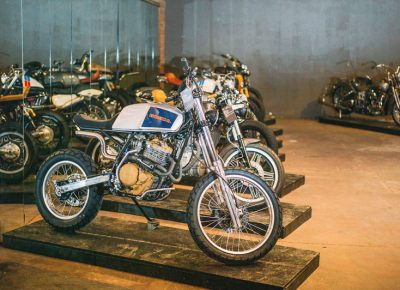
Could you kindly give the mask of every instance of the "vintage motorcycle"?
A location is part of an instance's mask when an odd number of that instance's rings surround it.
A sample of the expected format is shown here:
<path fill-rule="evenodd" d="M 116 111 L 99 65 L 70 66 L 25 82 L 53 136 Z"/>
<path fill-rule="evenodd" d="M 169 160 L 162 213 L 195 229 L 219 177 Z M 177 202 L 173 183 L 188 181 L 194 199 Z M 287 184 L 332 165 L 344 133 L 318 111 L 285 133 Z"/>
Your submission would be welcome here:
<path fill-rule="evenodd" d="M 333 107 L 338 111 L 340 117 L 344 114 L 350 114 L 354 112 L 361 114 L 375 116 L 391 115 L 396 124 L 400 126 L 400 100 L 399 96 L 400 66 L 396 70 L 386 64 L 374 64 L 373 68 L 383 71 L 386 76 L 378 82 L 373 82 L 369 76 L 353 76 L 350 80 L 336 79 L 326 87 L 324 95 L 318 99 L 322 104 Z"/>
<path fill-rule="evenodd" d="M 95 166 L 89 156 L 78 150 L 66 150 L 60 151 L 49 157 L 39 169 L 35 190 L 37 206 L 44 219 L 55 228 L 66 231 L 76 230 L 88 224 L 97 214 L 101 206 L 104 187 L 116 195 L 130 197 L 140 206 L 138 200 L 142 199 L 149 193 L 157 193 L 161 200 L 170 194 L 172 184 L 178 182 L 182 177 L 181 159 L 186 146 L 193 135 L 198 135 L 201 150 L 208 173 L 197 182 L 190 194 L 187 207 L 188 227 L 193 238 L 201 250 L 212 258 L 230 265 L 242 265 L 252 263 L 264 256 L 272 249 L 280 235 L 282 224 L 281 208 L 277 197 L 261 178 L 249 171 L 238 169 L 225 169 L 216 151 L 201 101 L 202 93 L 196 80 L 196 69 L 190 69 L 186 59 L 182 59 L 187 78 L 178 95 L 183 104 L 184 112 L 167 104 L 136 104 L 125 107 L 117 117 L 107 121 L 95 121 L 79 114 L 73 119 L 79 128 L 78 135 L 99 138 L 104 145 L 104 136 L 125 135 L 124 141 L 111 169 L 100 173 L 96 171 Z M 103 153 L 107 154 L 102 144 Z"/>
<path fill-rule="evenodd" d="M 4 73 L 1 78 L 2 86 L 0 93 L 0 123 L 11 122 L 16 122 L 21 124 L 23 129 L 34 137 L 40 149 L 40 154 L 43 156 L 60 149 L 67 147 L 70 139 L 70 131 L 66 119 L 59 113 L 47 110 L 35 110 L 31 108 L 37 105 L 38 96 L 41 92 L 30 91 L 29 87 L 25 87 L 25 92 L 20 94 L 13 94 L 15 87 L 16 80 L 15 76 L 20 74 L 12 67 L 9 74 Z"/>
<path fill-rule="evenodd" d="M 105 110 L 107 117 L 113 116 L 120 111 L 128 104 L 127 99 L 111 84 L 115 74 L 109 69 L 97 64 L 92 64 L 90 61 L 93 51 L 89 51 L 84 53 L 80 59 L 75 60 L 72 66 L 68 68 L 63 67 L 64 61 L 54 61 L 53 67 L 49 68 L 39 62 L 34 61 L 24 64 L 25 73 L 40 82 L 49 94 L 53 95 L 66 96 L 84 95 L 92 97 L 102 104 Z M 105 113 L 103 117 L 99 116 L 97 118 L 104 119 Z M 99 110 L 98 114 L 102 113 Z"/>
<path fill-rule="evenodd" d="M 212 95 L 221 89 L 221 82 L 229 83 L 231 93 L 229 97 L 234 98 L 243 104 L 246 103 L 246 106 L 236 110 L 236 112 L 239 118 L 239 125 L 244 137 L 249 138 L 256 138 L 273 150 L 276 153 L 278 153 L 279 148 L 277 139 L 273 132 L 263 123 L 257 120 L 250 106 L 250 102 L 246 95 L 242 94 L 237 90 L 234 90 L 236 86 L 235 75 L 231 73 L 225 74 L 214 73 L 207 70 L 203 70 L 199 75 L 203 79 L 203 92 L 208 95 Z M 165 91 L 158 88 L 150 87 L 143 87 L 135 91 L 136 98 L 136 102 L 144 101 L 159 102 L 164 102 L 167 97 L 167 93 Z M 158 76 L 160 82 L 164 82 L 166 77 L 167 76 Z M 205 87 L 204 83 L 213 83 L 209 87 Z"/>
<path fill-rule="evenodd" d="M 225 76 L 224 78 L 220 77 L 219 82 L 209 79 L 204 79 L 200 80 L 199 84 L 203 94 L 202 102 L 213 139 L 214 143 L 225 166 L 232 167 L 248 168 L 253 171 L 258 175 L 279 195 L 284 185 L 284 168 L 278 156 L 258 139 L 254 138 L 243 138 L 238 117 L 245 115 L 246 103 L 246 97 L 235 95 L 236 91 L 231 85 L 231 79 Z M 181 161 L 182 172 L 184 176 L 196 177 L 197 178 L 206 175 L 206 169 L 202 160 L 200 145 L 198 138 L 195 135 L 188 143 L 184 151 Z M 85 151 L 96 163 L 102 167 L 106 167 L 112 165 L 112 160 L 105 157 L 101 151 L 101 142 L 94 138 L 89 141 Z M 116 156 L 120 149 L 116 143 L 110 138 L 105 138 L 107 154 Z M 220 87 L 217 93 L 208 95 L 207 92 L 213 92 L 217 83 Z M 183 108 L 181 102 L 177 101 L 174 105 L 179 109 Z M 146 200 L 152 199 L 151 195 L 147 195 Z M 149 98 L 153 97 L 150 93 Z"/>
<path fill-rule="evenodd" d="M 69 122 L 76 113 L 84 113 L 96 119 L 108 119 L 109 115 L 103 104 L 97 100 L 98 96 L 98 90 L 91 89 L 87 89 L 74 94 L 55 94 L 50 97 L 47 91 L 42 84 L 35 79 L 27 74 L 22 75 L 22 70 L 12 65 L 9 74 L 3 74 L 4 81 L 8 81 L 7 89 L 9 94 L 15 95 L 20 94 L 28 94 L 30 98 L 24 100 L 30 102 L 30 107 L 36 110 L 51 110 L 59 113 L 66 117 Z M 23 92 L 24 89 L 28 91 Z"/>
<path fill-rule="evenodd" d="M 226 74 L 230 72 L 233 72 L 235 76 L 235 81 L 236 89 L 240 92 L 238 93 L 244 94 L 248 98 L 250 107 L 255 113 L 259 121 L 264 121 L 266 114 L 266 110 L 263 98 L 260 91 L 250 85 L 250 77 L 251 73 L 247 66 L 241 62 L 238 58 L 230 54 L 221 54 L 220 56 L 229 61 L 228 65 L 221 67 L 216 67 L 214 72 Z"/>

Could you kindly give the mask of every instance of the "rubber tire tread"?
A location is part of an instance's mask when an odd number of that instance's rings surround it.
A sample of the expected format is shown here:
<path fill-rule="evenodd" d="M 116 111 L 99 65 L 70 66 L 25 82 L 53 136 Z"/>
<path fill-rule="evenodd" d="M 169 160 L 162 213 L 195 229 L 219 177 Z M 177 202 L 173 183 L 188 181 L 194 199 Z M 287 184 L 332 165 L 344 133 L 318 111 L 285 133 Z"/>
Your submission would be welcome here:
<path fill-rule="evenodd" d="M 278 173 L 279 179 L 275 189 L 273 189 L 273 190 L 279 198 L 280 196 L 284 186 L 285 176 L 285 171 L 282 162 L 274 151 L 265 145 L 261 143 L 251 143 L 246 146 L 246 148 L 256 148 L 263 151 L 267 153 L 276 165 Z M 232 154 L 232 151 L 240 150 L 237 147 L 231 144 L 229 144 L 223 148 L 219 154 L 224 163 L 227 157 Z"/>
<path fill-rule="evenodd" d="M 45 221 L 58 231 L 65 232 L 73 232 L 83 227 L 91 222 L 95 218 L 101 207 L 103 198 L 103 191 L 101 186 L 91 186 L 89 190 L 89 199 L 84 210 L 78 216 L 71 220 L 64 221 L 57 218 L 52 215 L 47 208 L 43 199 L 41 190 L 47 171 L 57 162 L 69 160 L 79 164 L 85 172 L 87 176 L 91 176 L 97 172 L 95 164 L 88 155 L 81 151 L 74 149 L 64 149 L 54 153 L 47 158 L 40 167 L 37 176 L 35 187 L 35 198 L 38 209 Z"/>
<path fill-rule="evenodd" d="M 226 175 L 242 173 L 240 174 L 250 176 L 257 181 L 263 187 L 264 187 L 274 205 L 276 221 L 272 232 L 270 238 L 266 241 L 264 245 L 252 253 L 244 255 L 238 256 L 223 253 L 217 249 L 213 248 L 203 235 L 200 228 L 196 226 L 197 222 L 196 214 L 198 202 L 202 192 L 216 177 L 211 172 L 203 177 L 196 183 L 189 196 L 187 212 L 188 227 L 193 239 L 201 250 L 210 257 L 225 264 L 235 266 L 241 266 L 251 264 L 264 256 L 273 248 L 277 241 L 281 237 L 282 229 L 282 209 L 279 200 L 274 193 L 259 177 L 244 170 L 236 169 L 227 169 L 225 171 Z"/>
<path fill-rule="evenodd" d="M 265 141 L 266 143 L 262 142 L 270 148 L 277 154 L 279 153 L 279 145 L 276 137 L 273 131 L 268 126 L 263 123 L 259 121 L 249 120 L 247 120 L 239 124 L 239 126 L 242 132 L 244 138 L 247 138 L 244 134 L 245 129 L 246 130 L 251 130 L 259 132 L 262 137 Z"/>

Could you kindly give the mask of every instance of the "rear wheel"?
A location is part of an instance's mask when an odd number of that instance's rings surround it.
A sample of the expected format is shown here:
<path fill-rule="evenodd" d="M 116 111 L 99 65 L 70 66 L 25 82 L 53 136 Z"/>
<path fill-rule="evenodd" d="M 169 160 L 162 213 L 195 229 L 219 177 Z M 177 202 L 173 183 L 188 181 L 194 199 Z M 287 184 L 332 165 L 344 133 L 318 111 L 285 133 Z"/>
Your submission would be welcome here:
<path fill-rule="evenodd" d="M 38 172 L 35 187 L 36 204 L 43 218 L 51 225 L 55 228 L 62 231 L 72 231 L 80 229 L 94 219 L 101 207 L 103 194 L 100 186 L 92 186 L 65 193 L 58 193 L 56 189 L 59 186 L 87 179 L 90 176 L 96 174 L 96 169 L 94 163 L 88 155 L 78 150 L 65 149 L 55 153 L 47 158 L 41 166 Z"/>
<path fill-rule="evenodd" d="M 0 181 L 3 181 L 7 183 L 18 183 L 28 176 L 36 162 L 38 152 L 36 144 L 32 136 L 23 130 L 20 124 L 12 122 L 8 122 L 1 125 L 0 130 Z"/>
<path fill-rule="evenodd" d="M 230 169 L 225 172 L 225 179 L 232 191 L 233 209 L 239 215 L 240 227 L 235 226 L 231 217 L 224 194 L 222 193 L 220 181 L 214 174 L 209 174 L 203 177 L 195 186 L 190 194 L 188 205 L 188 224 L 190 232 L 194 240 L 202 251 L 212 258 L 230 265 L 244 265 L 252 263 L 266 255 L 273 247 L 280 236 L 282 221 L 281 208 L 278 200 L 273 192 L 259 177 L 244 170 Z M 251 198 L 253 194 L 260 197 L 256 200 Z"/>

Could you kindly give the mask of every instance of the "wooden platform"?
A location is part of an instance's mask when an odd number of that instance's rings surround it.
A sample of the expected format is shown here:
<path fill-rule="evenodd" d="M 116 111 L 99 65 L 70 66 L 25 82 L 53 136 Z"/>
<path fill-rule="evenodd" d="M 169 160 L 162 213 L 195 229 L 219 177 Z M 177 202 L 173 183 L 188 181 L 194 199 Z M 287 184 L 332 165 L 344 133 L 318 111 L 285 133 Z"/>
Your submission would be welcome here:
<path fill-rule="evenodd" d="M 264 124 L 269 125 L 275 125 L 276 123 L 276 117 L 274 116 L 270 116 L 266 118 L 263 122 Z"/>
<path fill-rule="evenodd" d="M 342 126 L 360 129 L 389 134 L 396 135 L 400 135 L 400 126 L 397 126 L 393 121 L 391 122 L 378 121 L 369 119 L 343 118 L 328 116 L 319 117 L 319 121 L 322 123 Z"/>
<path fill-rule="evenodd" d="M 16 185 L 0 184 L 0 204 L 31 204 L 35 203 L 33 194 L 34 192 L 34 186 L 35 180 L 32 175 L 21 184 Z M 285 177 L 285 184 L 282 192 L 281 197 L 293 191 L 305 183 L 305 176 L 301 175 L 287 173 Z M 191 186 L 199 179 L 197 178 L 189 179 L 183 180 L 182 185 L 187 185 Z"/>
<path fill-rule="evenodd" d="M 216 289 L 295 289 L 319 266 L 319 253 L 280 246 L 275 246 L 271 252 L 265 257 L 253 265 L 241 267 L 228 267 L 209 258 L 197 248 L 188 231 L 180 229 L 164 227 L 152 232 L 146 231 L 146 224 L 105 217 L 98 217 L 91 224 L 74 234 L 63 234 L 55 231 L 42 221 L 14 230 L 3 235 L 5 247 L 63 259 L 75 261 L 164 279 Z"/>
<path fill-rule="evenodd" d="M 285 176 L 285 183 L 282 191 L 279 195 L 279 197 L 282 197 L 293 191 L 301 186 L 305 184 L 305 179 L 304 175 L 300 175 L 287 173 Z M 191 177 L 187 176 L 189 177 L 185 177 L 181 180 L 180 184 L 190 186 L 194 186 L 194 184 L 198 181 L 199 177 Z"/>

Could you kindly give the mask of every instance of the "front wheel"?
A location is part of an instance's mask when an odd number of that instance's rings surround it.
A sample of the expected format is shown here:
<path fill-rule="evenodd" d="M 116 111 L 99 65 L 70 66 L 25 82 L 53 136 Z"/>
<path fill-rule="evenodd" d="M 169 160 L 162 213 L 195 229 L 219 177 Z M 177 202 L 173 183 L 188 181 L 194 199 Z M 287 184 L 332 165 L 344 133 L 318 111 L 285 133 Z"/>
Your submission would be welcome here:
<path fill-rule="evenodd" d="M 88 155 L 78 150 L 64 149 L 53 154 L 46 159 L 39 169 L 35 186 L 35 192 L 36 202 L 38 209 L 45 221 L 58 230 L 70 232 L 81 228 L 86 225 L 95 218 L 102 204 L 102 192 L 98 186 L 92 186 L 65 193 L 60 193 L 56 190 L 58 186 L 84 180 L 97 172 L 94 163 Z"/>
<path fill-rule="evenodd" d="M 280 236 L 282 224 L 282 216 L 280 204 L 272 190 L 257 176 L 247 171 L 236 169 L 227 169 L 225 173 L 225 182 L 230 186 L 234 205 L 233 210 L 237 212 L 240 222 L 240 227 L 234 226 L 220 182 L 217 176 L 211 173 L 203 177 L 195 186 L 190 194 L 188 204 L 188 224 L 191 235 L 199 248 L 212 258 L 229 265 L 244 265 L 252 263 L 266 255 L 273 247 Z M 252 200 L 251 198 L 255 193 L 259 198 Z"/>
<path fill-rule="evenodd" d="M 397 106 L 396 104 L 395 104 L 392 110 L 392 117 L 395 123 L 399 126 L 400 126 L 400 110 Z"/>
<path fill-rule="evenodd" d="M 250 168 L 248 169 L 254 170 L 254 173 L 261 177 L 268 186 L 279 196 L 283 188 L 285 176 L 283 165 L 278 156 L 268 147 L 260 143 L 255 143 L 246 145 L 245 149 L 250 160 Z M 246 168 L 246 162 L 241 150 L 236 146 L 230 144 L 220 151 L 220 156 L 224 163 L 224 167 L 237 168 Z"/>
<path fill-rule="evenodd" d="M 271 129 L 266 125 L 259 121 L 247 120 L 239 124 L 240 129 L 244 138 L 252 138 L 259 139 L 262 143 L 266 145 L 270 148 L 276 153 L 278 153 L 278 142 L 275 135 Z"/>

